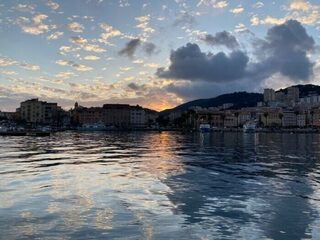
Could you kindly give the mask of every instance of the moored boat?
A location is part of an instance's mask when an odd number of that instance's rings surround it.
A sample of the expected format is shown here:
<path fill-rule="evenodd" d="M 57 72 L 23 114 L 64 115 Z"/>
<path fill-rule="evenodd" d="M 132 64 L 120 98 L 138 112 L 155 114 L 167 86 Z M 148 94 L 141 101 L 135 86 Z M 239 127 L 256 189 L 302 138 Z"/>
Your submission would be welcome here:
<path fill-rule="evenodd" d="M 78 130 L 83 131 L 103 131 L 107 130 L 107 126 L 106 128 L 105 124 L 101 123 L 96 123 L 92 124 L 83 124 L 80 128 L 79 126 Z"/>
<path fill-rule="evenodd" d="M 199 128 L 200 132 L 204 133 L 205 132 L 210 132 L 211 131 L 210 124 L 200 124 Z"/>
<path fill-rule="evenodd" d="M 255 132 L 256 130 L 256 123 L 254 122 L 248 121 L 250 122 L 248 122 L 243 125 L 243 131 L 246 132 Z"/>

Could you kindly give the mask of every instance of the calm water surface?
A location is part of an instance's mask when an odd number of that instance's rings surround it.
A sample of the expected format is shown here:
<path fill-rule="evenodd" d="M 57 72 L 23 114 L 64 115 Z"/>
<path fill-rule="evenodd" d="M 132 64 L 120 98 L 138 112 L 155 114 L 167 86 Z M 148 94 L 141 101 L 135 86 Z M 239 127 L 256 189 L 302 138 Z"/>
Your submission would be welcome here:
<path fill-rule="evenodd" d="M 0 239 L 289 239 L 320 239 L 320 135 L 297 134 L 251 134 L 235 133 L 197 134 L 132 132 L 128 133 L 82 133 L 66 132 L 43 138 L 21 137 L 0 137 Z"/>

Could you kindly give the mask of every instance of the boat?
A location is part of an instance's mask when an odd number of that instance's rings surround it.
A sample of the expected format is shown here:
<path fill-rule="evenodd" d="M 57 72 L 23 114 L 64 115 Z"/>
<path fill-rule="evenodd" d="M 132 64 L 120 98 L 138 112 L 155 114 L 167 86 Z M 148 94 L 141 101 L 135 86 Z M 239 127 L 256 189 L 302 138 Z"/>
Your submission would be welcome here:
<path fill-rule="evenodd" d="M 210 132 L 211 131 L 210 124 L 200 124 L 199 128 L 200 130 L 200 132 L 205 133 L 206 132 Z"/>
<path fill-rule="evenodd" d="M 105 124 L 101 123 L 95 123 L 91 124 L 83 124 L 80 128 L 79 126 L 78 130 L 83 131 L 103 131 L 107 130 L 107 126 L 106 128 Z"/>
<path fill-rule="evenodd" d="M 26 131 L 25 133 L 24 129 L 8 126 L 0 126 L 0 136 L 26 136 Z"/>
<path fill-rule="evenodd" d="M 256 130 L 256 123 L 254 122 L 248 121 L 250 122 L 245 123 L 243 126 L 243 131 L 247 133 L 250 132 L 255 132 Z"/>

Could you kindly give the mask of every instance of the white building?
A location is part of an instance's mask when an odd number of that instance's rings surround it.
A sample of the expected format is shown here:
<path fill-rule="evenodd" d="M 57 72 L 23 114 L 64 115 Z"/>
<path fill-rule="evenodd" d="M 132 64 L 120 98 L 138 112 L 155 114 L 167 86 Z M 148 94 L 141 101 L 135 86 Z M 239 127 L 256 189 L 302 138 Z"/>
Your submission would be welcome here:
<path fill-rule="evenodd" d="M 307 124 L 307 117 L 305 113 L 301 113 L 297 115 L 297 125 L 300 127 L 305 127 Z"/>
<path fill-rule="evenodd" d="M 133 127 L 139 128 L 140 127 L 145 127 L 146 125 L 146 115 L 145 111 L 142 107 L 138 106 L 134 106 L 130 107 L 130 126 Z"/>
<path fill-rule="evenodd" d="M 294 111 L 290 110 L 285 110 L 287 111 L 283 111 L 282 124 L 283 127 L 293 127 L 297 125 L 297 116 Z"/>
<path fill-rule="evenodd" d="M 272 102 L 276 100 L 275 94 L 275 90 L 273 89 L 264 89 L 264 95 L 263 93 L 264 101 L 265 102 L 267 103 Z"/>

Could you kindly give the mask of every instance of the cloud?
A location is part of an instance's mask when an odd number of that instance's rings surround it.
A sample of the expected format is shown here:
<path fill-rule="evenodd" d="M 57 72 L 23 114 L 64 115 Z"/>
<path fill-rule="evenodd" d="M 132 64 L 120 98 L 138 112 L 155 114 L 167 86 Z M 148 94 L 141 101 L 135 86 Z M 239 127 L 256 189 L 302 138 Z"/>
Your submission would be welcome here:
<path fill-rule="evenodd" d="M 84 72 L 93 70 L 93 68 L 85 65 L 74 63 L 75 64 L 70 65 L 78 71 Z"/>
<path fill-rule="evenodd" d="M 130 5 L 130 4 L 128 0 L 119 0 L 119 7 L 129 7 Z"/>
<path fill-rule="evenodd" d="M 18 73 L 14 71 L 10 71 L 2 70 L 1 73 L 7 75 L 18 75 Z"/>
<path fill-rule="evenodd" d="M 123 35 L 119 30 L 115 29 L 111 26 L 105 23 L 101 23 L 100 26 L 100 28 L 104 30 L 103 34 L 102 32 L 99 39 L 98 40 L 98 41 L 106 44 L 111 44 L 108 42 L 110 38 L 121 36 Z"/>
<path fill-rule="evenodd" d="M 36 14 L 38 15 L 34 15 L 31 22 L 30 21 L 28 18 L 22 17 L 18 18 L 17 20 L 17 24 L 20 25 L 21 28 L 24 33 L 27 33 L 33 35 L 37 35 L 41 34 L 50 30 L 50 28 L 54 28 L 54 25 L 48 25 L 43 23 L 44 20 L 48 18 L 48 16 L 44 14 Z"/>
<path fill-rule="evenodd" d="M 55 77 L 65 79 L 69 79 L 71 77 L 78 76 L 73 72 L 68 71 L 66 72 L 60 72 L 55 75 Z"/>
<path fill-rule="evenodd" d="M 41 68 L 37 65 L 24 63 L 21 63 L 20 66 L 25 69 L 28 70 L 32 71 L 36 71 L 40 69 Z"/>
<path fill-rule="evenodd" d="M 91 52 L 99 53 L 106 52 L 106 50 L 102 48 L 98 45 L 94 44 L 89 44 L 87 39 L 80 37 L 71 37 L 70 41 L 75 44 L 80 46 L 82 50 L 86 51 Z"/>
<path fill-rule="evenodd" d="M 89 56 L 85 56 L 84 59 L 85 60 L 91 61 L 95 61 L 100 59 L 100 57 L 92 55 L 87 55 Z"/>
<path fill-rule="evenodd" d="M 315 4 L 315 5 L 311 4 L 309 1 L 299 0 L 292 0 L 288 6 L 284 6 L 284 11 L 285 9 L 288 13 L 283 17 L 275 17 L 267 15 L 266 17 L 262 18 L 261 19 L 256 16 L 255 16 L 253 25 L 263 24 L 268 25 L 276 25 L 283 24 L 287 21 L 293 19 L 298 21 L 303 24 L 308 25 L 314 25 L 318 23 L 320 19 L 320 6 Z"/>
<path fill-rule="evenodd" d="M 19 4 L 15 6 L 15 9 L 21 12 L 28 12 L 32 13 L 34 11 L 35 7 L 34 5 L 30 4 Z"/>
<path fill-rule="evenodd" d="M 166 91 L 170 93 L 173 93 L 179 97 L 183 99 L 189 99 L 187 100 L 202 98 L 209 98 L 217 96 L 223 94 L 232 92 L 249 91 L 247 92 L 258 90 L 254 88 L 252 82 L 249 80 L 245 80 L 240 82 L 234 82 L 231 84 L 220 83 L 210 82 L 200 82 L 202 83 L 186 81 L 172 83 L 165 87 Z"/>
<path fill-rule="evenodd" d="M 220 9 L 224 8 L 228 6 L 228 2 L 226 1 L 210 0 L 200 0 L 197 5 L 199 7 L 203 5 L 204 6 L 210 6 L 214 8 L 220 8 Z"/>
<path fill-rule="evenodd" d="M 57 60 L 56 63 L 57 64 L 61 66 L 65 66 L 69 65 L 69 61 L 63 60 Z"/>
<path fill-rule="evenodd" d="M 66 53 L 70 53 L 71 52 L 76 51 L 76 49 L 74 49 L 69 46 L 64 46 L 64 45 L 59 48 L 59 53 L 62 55 L 66 55 Z"/>
<path fill-rule="evenodd" d="M 237 40 L 233 35 L 226 31 L 221 31 L 223 32 L 218 32 L 214 35 L 208 34 L 200 34 L 198 38 L 203 41 L 212 46 L 218 46 L 216 45 L 223 46 L 224 46 L 230 49 L 234 49 L 239 47 L 239 44 Z"/>
<path fill-rule="evenodd" d="M 72 61 L 62 60 L 57 60 L 56 63 L 57 64 L 61 66 L 70 66 L 74 68 L 75 70 L 85 72 L 85 71 L 89 71 L 93 70 L 93 68 L 88 66 L 76 63 Z"/>
<path fill-rule="evenodd" d="M 56 40 L 62 37 L 64 33 L 62 32 L 55 32 L 51 34 L 47 37 L 47 40 L 50 40 L 48 41 L 52 40 Z"/>
<path fill-rule="evenodd" d="M 106 52 L 106 50 L 97 45 L 93 44 L 86 44 L 82 46 L 82 49 L 85 51 L 99 53 Z"/>
<path fill-rule="evenodd" d="M 160 66 L 158 64 L 154 63 L 147 63 L 143 65 L 144 67 L 153 68 L 157 68 Z"/>
<path fill-rule="evenodd" d="M 214 8 L 221 8 L 219 9 L 224 8 L 228 6 L 228 2 L 226 1 L 215 1 L 215 3 L 213 5 Z"/>
<path fill-rule="evenodd" d="M 135 52 L 140 45 L 141 44 L 141 40 L 138 38 L 130 40 L 128 43 L 126 43 L 125 47 L 118 52 L 120 54 L 118 55 L 124 56 L 128 56 L 126 57 L 132 58 L 133 57 Z"/>
<path fill-rule="evenodd" d="M 235 30 L 234 31 L 238 33 L 247 33 L 249 31 L 246 26 L 242 23 L 240 23 L 235 26 Z"/>
<path fill-rule="evenodd" d="M 158 52 L 157 47 L 154 43 L 144 43 L 143 50 L 144 48 L 144 50 L 149 56 L 154 54 Z"/>
<path fill-rule="evenodd" d="M 261 62 L 255 65 L 255 71 L 260 73 L 262 72 L 268 75 L 278 72 L 294 80 L 307 80 L 312 76 L 314 63 L 308 58 L 308 53 L 315 50 L 315 42 L 313 38 L 307 34 L 306 30 L 297 20 L 289 20 L 283 24 L 272 27 L 268 31 L 265 40 L 259 41 L 255 44 L 257 56 Z"/>
<path fill-rule="evenodd" d="M 52 9 L 53 10 L 57 10 L 59 8 L 59 4 L 49 0 L 46 5 Z"/>
<path fill-rule="evenodd" d="M 3 67 L 14 65 L 18 62 L 14 60 L 7 57 L 0 57 L 0 66 Z"/>
<path fill-rule="evenodd" d="M 71 37 L 70 41 L 75 44 L 80 44 L 78 45 L 85 44 L 88 42 L 87 39 L 80 37 Z"/>
<path fill-rule="evenodd" d="M 133 82 L 132 82 L 127 85 L 130 89 L 137 91 L 141 89 L 141 86 Z"/>
<path fill-rule="evenodd" d="M 168 69 L 159 68 L 157 71 L 157 75 L 163 78 L 184 79 L 194 81 L 223 82 L 228 81 L 233 81 L 244 77 L 246 68 L 249 60 L 248 56 L 244 53 L 240 51 L 234 51 L 227 55 L 222 52 L 215 54 L 202 52 L 197 44 L 188 43 L 187 45 L 177 49 L 176 51 L 172 51 L 170 57 L 171 64 Z"/>
<path fill-rule="evenodd" d="M 304 27 L 298 21 L 290 20 L 283 24 L 270 28 L 267 33 L 265 39 L 255 41 L 253 47 L 255 49 L 254 56 L 255 61 L 249 62 L 249 58 L 245 52 L 233 50 L 228 56 L 225 52 L 220 52 L 216 54 L 202 52 L 197 44 L 190 43 L 171 52 L 170 59 L 170 64 L 168 68 L 158 68 L 156 75 L 161 78 L 179 80 L 187 80 L 191 82 L 208 82 L 215 83 L 243 81 L 247 79 L 251 80 L 253 87 L 260 83 L 264 80 L 275 74 L 279 73 L 284 76 L 290 78 L 293 82 L 308 81 L 313 74 L 313 68 L 314 64 L 309 58 L 307 54 L 315 50 L 315 43 L 313 38 L 308 35 Z"/>
<path fill-rule="evenodd" d="M 257 2 L 252 5 L 253 8 L 259 9 L 257 8 L 262 8 L 264 5 L 264 3 L 260 1 Z"/>
<path fill-rule="evenodd" d="M 245 9 L 241 6 L 239 6 L 235 8 L 230 10 L 231 13 L 235 14 L 239 14 L 243 12 L 244 10 Z"/>
<path fill-rule="evenodd" d="M 84 26 L 77 22 L 71 22 L 73 23 L 69 23 L 67 26 L 68 29 L 73 32 L 79 33 L 83 32 L 84 28 Z"/>
<path fill-rule="evenodd" d="M 312 5 L 310 3 L 303 0 L 293 0 L 290 4 L 290 9 L 295 10 L 297 10 L 308 11 L 312 9 Z"/>
<path fill-rule="evenodd" d="M 194 16 L 189 13 L 190 12 L 185 11 L 181 11 L 175 18 L 173 25 L 174 26 L 176 27 L 179 26 L 191 25 L 195 23 L 195 19 Z"/>
<path fill-rule="evenodd" d="M 136 28 L 138 28 L 142 30 L 143 34 L 142 33 L 142 37 L 145 41 L 149 36 L 149 34 L 154 32 L 155 30 L 149 26 L 150 16 L 151 15 L 146 15 L 144 16 L 136 17 L 135 20 L 138 21 L 138 25 L 137 23 Z"/>

